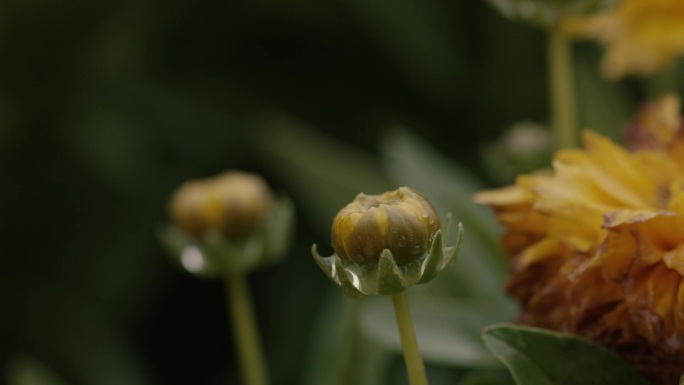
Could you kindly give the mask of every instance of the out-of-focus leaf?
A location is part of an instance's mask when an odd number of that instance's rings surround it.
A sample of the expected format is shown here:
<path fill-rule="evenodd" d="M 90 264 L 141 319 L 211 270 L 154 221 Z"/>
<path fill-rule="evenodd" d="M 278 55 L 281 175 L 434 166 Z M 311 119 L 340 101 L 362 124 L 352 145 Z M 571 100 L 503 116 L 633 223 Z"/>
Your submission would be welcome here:
<path fill-rule="evenodd" d="M 327 232 L 337 211 L 353 200 L 359 192 L 376 194 L 387 190 L 387 184 L 377 160 L 369 154 L 335 141 L 298 121 L 282 116 L 262 120 L 255 126 L 254 147 L 263 151 L 267 162 L 276 172 L 291 193 L 295 196 L 298 206 L 304 209 L 307 217 Z"/>
<path fill-rule="evenodd" d="M 575 59 L 577 95 L 581 95 L 577 100 L 580 124 L 582 128 L 589 128 L 605 135 L 619 142 L 623 142 L 623 128 L 629 121 L 631 117 L 632 105 L 624 89 L 617 83 L 604 81 L 599 74 L 597 52 L 593 50 L 586 49 L 577 51 L 577 61 Z"/>
<path fill-rule="evenodd" d="M 6 380 L 8 385 L 65 385 L 67 384 L 48 367 L 34 358 L 22 355 L 11 358 L 5 365 Z"/>
<path fill-rule="evenodd" d="M 566 334 L 535 328 L 505 324 L 489 326 L 483 332 L 483 338 L 486 345 L 508 368 L 518 385 L 601 385 L 610 384 L 633 385 L 648 385 L 647 381 L 615 353 L 592 341 Z"/>
<path fill-rule="evenodd" d="M 361 336 L 358 329 L 358 311 L 359 301 L 347 298 L 343 298 L 339 289 L 335 288 L 323 306 L 316 322 L 316 326 L 311 334 L 309 351 L 305 368 L 303 384 L 308 385 L 345 385 L 349 384 L 374 385 L 386 383 L 387 372 L 390 362 L 394 355 L 386 350 L 372 344 Z"/>
<path fill-rule="evenodd" d="M 451 211 L 455 222 L 462 222 L 465 230 L 463 244 L 454 267 L 445 270 L 435 281 L 457 288 L 457 294 L 473 297 L 486 298 L 506 302 L 502 292 L 502 284 L 505 274 L 505 262 L 495 236 L 500 232 L 490 210 L 473 202 L 472 195 L 476 192 L 484 189 L 484 185 L 474 176 L 461 167 L 448 160 L 414 134 L 402 129 L 393 129 L 386 134 L 382 143 L 383 163 L 393 181 L 398 184 L 413 187 L 427 197 L 441 215 Z"/>
<path fill-rule="evenodd" d="M 493 356 L 487 351 L 481 341 L 480 334 L 483 327 L 501 321 L 497 307 L 473 301 L 441 299 L 420 295 L 411 295 L 409 297 L 413 322 L 419 347 L 426 362 L 463 367 L 496 368 L 500 367 Z M 360 325 L 364 337 L 391 351 L 398 352 L 402 349 L 391 300 L 388 296 L 368 297 L 361 302 Z"/>

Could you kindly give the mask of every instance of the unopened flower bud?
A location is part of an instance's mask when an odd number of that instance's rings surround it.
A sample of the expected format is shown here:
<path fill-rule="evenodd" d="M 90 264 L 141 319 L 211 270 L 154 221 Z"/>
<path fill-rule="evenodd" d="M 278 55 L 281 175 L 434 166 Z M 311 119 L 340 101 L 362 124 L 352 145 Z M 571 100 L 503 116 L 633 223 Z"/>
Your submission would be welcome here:
<path fill-rule="evenodd" d="M 265 218 L 272 204 L 273 197 L 265 181 L 259 175 L 235 171 L 230 171 L 213 178 L 189 181 L 182 185 L 171 198 L 170 205 L 171 216 L 176 225 L 189 234 L 196 237 L 201 237 L 208 229 L 214 229 L 220 232 L 225 238 L 242 238 L 248 236 Z"/>
<path fill-rule="evenodd" d="M 397 265 L 404 265 L 422 256 L 428 249 L 436 232 L 441 228 L 438 214 L 426 199 L 411 188 L 402 187 L 396 190 L 377 195 L 359 194 L 356 199 L 341 210 L 334 219 L 331 232 L 332 246 L 336 254 L 343 260 L 359 264 L 377 264 L 383 250 L 388 249 L 392 254 Z"/>

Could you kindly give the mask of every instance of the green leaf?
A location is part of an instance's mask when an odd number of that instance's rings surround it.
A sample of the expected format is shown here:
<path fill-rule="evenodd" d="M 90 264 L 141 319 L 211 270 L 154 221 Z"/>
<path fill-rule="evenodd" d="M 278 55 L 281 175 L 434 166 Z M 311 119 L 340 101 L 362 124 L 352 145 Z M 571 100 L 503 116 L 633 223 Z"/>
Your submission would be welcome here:
<path fill-rule="evenodd" d="M 409 302 L 413 322 L 419 347 L 427 363 L 466 367 L 493 368 L 501 367 L 485 348 L 480 337 L 480 331 L 487 325 L 502 321 L 495 306 L 481 302 L 461 300 L 438 299 L 424 295 L 419 295 L 409 292 Z M 401 354 L 402 349 L 391 299 L 385 296 L 362 298 L 360 312 L 360 326 L 362 335 L 385 349 Z"/>
<path fill-rule="evenodd" d="M 592 341 L 575 336 L 536 328 L 506 324 L 489 326 L 483 332 L 483 338 L 486 345 L 508 368 L 518 385 L 602 385 L 609 384 L 632 385 L 648 385 L 647 381 L 615 353 Z"/>

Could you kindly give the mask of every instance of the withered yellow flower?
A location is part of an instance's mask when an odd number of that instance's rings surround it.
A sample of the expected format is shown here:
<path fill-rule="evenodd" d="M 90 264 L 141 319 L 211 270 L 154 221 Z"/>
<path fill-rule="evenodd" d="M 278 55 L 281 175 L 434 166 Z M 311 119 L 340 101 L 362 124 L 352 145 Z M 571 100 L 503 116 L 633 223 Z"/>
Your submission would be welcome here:
<path fill-rule="evenodd" d="M 229 171 L 211 178 L 189 181 L 183 184 L 173 195 L 170 201 L 170 214 L 175 223 L 184 231 L 199 238 L 206 230 L 213 229 L 218 231 L 227 238 L 243 237 L 251 233 L 256 226 L 262 221 L 270 209 L 273 199 L 271 192 L 263 178 L 255 174 L 236 171 Z"/>
<path fill-rule="evenodd" d="M 428 201 L 413 189 L 406 187 L 401 187 L 396 190 L 377 195 L 360 194 L 337 214 L 333 221 L 331 233 L 332 245 L 335 252 L 341 259 L 360 264 L 377 263 L 383 250 L 387 249 L 391 251 L 397 265 L 403 265 L 412 261 L 426 252 L 435 234 L 440 228 L 440 222 L 437 213 Z"/>
<path fill-rule="evenodd" d="M 498 221 L 507 228 L 500 241 L 510 257 L 510 274 L 506 290 L 518 299 L 522 309 L 518 322 L 582 335 L 596 340 L 623 355 L 657 383 L 676 383 L 684 365 L 684 136 L 677 97 L 669 96 L 644 109 L 631 130 L 638 133 L 630 151 L 591 131 L 583 132 L 583 148 L 558 151 L 554 158 L 552 171 L 519 177 L 515 185 L 477 194 L 475 200 L 496 210 Z"/>
<path fill-rule="evenodd" d="M 610 79 L 618 79 L 628 75 L 648 76 L 658 72 L 672 65 L 678 56 L 684 54 L 684 2 L 680 0 L 624 0 L 611 10 L 591 16 L 568 19 L 564 26 L 568 34 L 575 37 L 594 39 L 606 46 L 606 50 L 601 67 L 603 75 Z"/>

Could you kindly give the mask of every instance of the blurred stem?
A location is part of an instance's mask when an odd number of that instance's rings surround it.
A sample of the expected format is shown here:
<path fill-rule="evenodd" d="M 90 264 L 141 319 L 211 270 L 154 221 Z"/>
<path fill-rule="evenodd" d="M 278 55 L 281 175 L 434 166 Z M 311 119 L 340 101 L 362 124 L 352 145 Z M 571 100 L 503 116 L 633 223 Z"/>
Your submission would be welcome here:
<path fill-rule="evenodd" d="M 548 37 L 548 49 L 547 56 L 549 94 L 550 98 L 551 122 L 556 148 L 568 148 L 577 146 L 577 131 L 573 67 L 572 44 L 562 32 L 559 26 L 549 28 Z"/>
<path fill-rule="evenodd" d="M 232 317 L 232 323 L 235 342 L 239 360 L 241 365 L 243 379 L 245 385 L 268 385 L 268 377 L 261 346 L 260 338 L 256 326 L 254 312 L 250 293 L 247 282 L 244 275 L 238 274 L 231 274 L 226 279 L 226 291 L 229 311 Z"/>
<path fill-rule="evenodd" d="M 406 296 L 406 292 L 401 292 L 393 295 L 393 300 L 394 308 L 399 330 L 410 385 L 427 385 L 428 383 L 423 362 L 418 346 L 414 331 L 409 309 L 408 301 Z"/>

